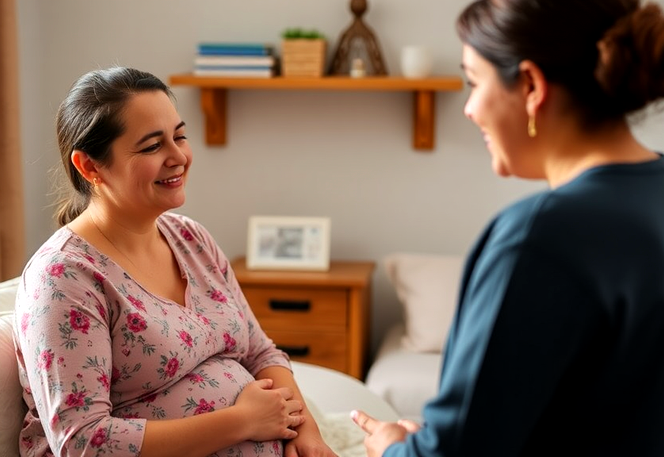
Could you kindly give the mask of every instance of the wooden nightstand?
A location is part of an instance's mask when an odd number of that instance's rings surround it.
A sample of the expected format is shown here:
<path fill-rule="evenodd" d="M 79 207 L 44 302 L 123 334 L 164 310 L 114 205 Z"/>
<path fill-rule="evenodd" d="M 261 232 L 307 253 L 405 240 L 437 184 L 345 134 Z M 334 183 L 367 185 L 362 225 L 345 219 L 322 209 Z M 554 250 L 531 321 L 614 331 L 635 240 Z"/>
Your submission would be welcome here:
<path fill-rule="evenodd" d="M 246 268 L 245 257 L 232 261 L 233 270 L 254 313 L 268 336 L 294 360 L 320 365 L 340 371 L 362 380 L 365 373 L 370 337 L 371 285 L 375 262 L 332 261 L 328 272 L 315 272 L 262 270 L 250 270 Z"/>

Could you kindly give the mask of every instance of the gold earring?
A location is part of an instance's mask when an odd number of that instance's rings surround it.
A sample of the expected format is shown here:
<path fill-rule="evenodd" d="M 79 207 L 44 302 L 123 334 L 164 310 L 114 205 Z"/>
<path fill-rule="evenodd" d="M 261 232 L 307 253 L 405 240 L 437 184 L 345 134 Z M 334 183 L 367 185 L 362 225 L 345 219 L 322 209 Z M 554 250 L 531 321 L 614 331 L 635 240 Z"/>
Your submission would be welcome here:
<path fill-rule="evenodd" d="M 98 187 L 101 181 L 102 180 L 98 177 L 94 177 L 93 180 L 93 184 L 95 188 Z"/>
<path fill-rule="evenodd" d="M 537 132 L 535 118 L 534 116 L 529 116 L 528 123 L 527 131 L 530 138 L 533 138 L 537 136 Z"/>

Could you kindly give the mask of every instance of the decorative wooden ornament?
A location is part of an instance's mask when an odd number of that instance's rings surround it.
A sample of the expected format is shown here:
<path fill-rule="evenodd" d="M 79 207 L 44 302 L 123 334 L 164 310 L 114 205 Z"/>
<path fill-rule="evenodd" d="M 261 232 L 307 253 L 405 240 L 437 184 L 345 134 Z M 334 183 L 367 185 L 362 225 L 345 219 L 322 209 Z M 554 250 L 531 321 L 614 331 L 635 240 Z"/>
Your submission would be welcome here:
<path fill-rule="evenodd" d="M 367 0 L 351 0 L 350 5 L 350 9 L 354 15 L 354 19 L 351 25 L 345 30 L 341 36 L 337 47 L 329 70 L 329 74 L 336 75 L 350 75 L 353 61 L 359 59 L 363 62 L 366 76 L 387 75 L 387 69 L 382 57 L 378 41 L 372 30 L 362 21 L 362 15 L 367 11 Z"/>

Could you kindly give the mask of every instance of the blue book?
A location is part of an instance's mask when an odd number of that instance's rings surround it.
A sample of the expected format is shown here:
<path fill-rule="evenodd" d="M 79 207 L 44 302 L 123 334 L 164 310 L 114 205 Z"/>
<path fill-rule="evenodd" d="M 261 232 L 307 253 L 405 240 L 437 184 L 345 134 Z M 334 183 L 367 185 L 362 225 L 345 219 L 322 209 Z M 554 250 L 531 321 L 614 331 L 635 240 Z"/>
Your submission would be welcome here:
<path fill-rule="evenodd" d="M 199 55 L 206 56 L 257 56 L 270 55 L 272 52 L 268 50 L 232 50 L 228 49 L 224 50 L 221 49 L 217 50 L 203 49 L 199 49 Z"/>
<path fill-rule="evenodd" d="M 253 43 L 200 43 L 198 46 L 199 55 L 270 55 L 273 51 L 272 45 Z"/>

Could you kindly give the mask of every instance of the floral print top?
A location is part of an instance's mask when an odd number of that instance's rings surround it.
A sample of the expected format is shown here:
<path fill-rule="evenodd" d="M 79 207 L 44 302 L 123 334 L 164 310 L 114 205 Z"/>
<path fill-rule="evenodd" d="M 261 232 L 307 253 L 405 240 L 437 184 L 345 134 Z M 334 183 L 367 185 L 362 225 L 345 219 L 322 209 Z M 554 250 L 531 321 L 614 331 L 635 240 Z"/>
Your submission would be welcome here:
<path fill-rule="evenodd" d="M 170 244 L 183 276 L 188 281 L 184 306 L 151 294 L 108 257 L 66 227 L 59 229 L 30 260 L 23 274 L 16 301 L 15 339 L 20 378 L 28 410 L 20 438 L 20 455 L 31 457 L 57 455 L 80 456 L 137 456 L 140 452 L 146 420 L 180 418 L 204 413 L 233 405 L 239 393 L 264 368 L 277 365 L 290 368 L 288 357 L 276 347 L 261 329 L 243 294 L 226 257 L 206 230 L 188 217 L 165 212 L 157 221 L 158 227 Z M 280 441 L 246 442 L 212 455 L 225 456 L 282 455 L 283 449 Z"/>

